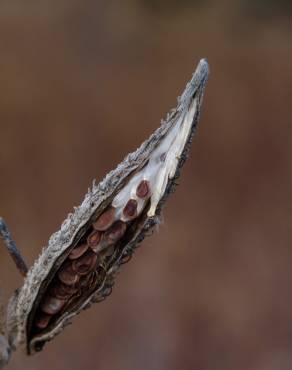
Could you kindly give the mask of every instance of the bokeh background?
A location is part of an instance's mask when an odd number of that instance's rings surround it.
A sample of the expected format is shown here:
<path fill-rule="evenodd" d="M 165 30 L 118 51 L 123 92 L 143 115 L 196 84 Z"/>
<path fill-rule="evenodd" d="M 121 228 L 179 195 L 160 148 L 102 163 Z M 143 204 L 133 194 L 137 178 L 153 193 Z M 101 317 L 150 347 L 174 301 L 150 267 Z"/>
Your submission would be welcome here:
<path fill-rule="evenodd" d="M 291 114 L 292 110 L 292 1 L 266 0 L 179 1 L 171 0 L 78 1 L 74 0 L 5 0 L 0 2 L 0 214 L 6 219 L 25 258 L 30 265 L 73 206 L 80 203 L 93 178 L 100 179 L 152 132 L 176 101 L 200 58 L 207 57 L 211 68 L 200 125 L 175 195 L 170 198 L 164 212 L 165 220 L 158 234 L 146 240 L 128 265 L 123 268 L 110 298 L 78 316 L 71 325 L 39 354 L 28 359 L 21 350 L 15 353 L 7 369 L 106 370 L 287 370 L 292 368 L 292 234 L 291 230 L 292 210 L 291 196 L 292 178 Z M 0 252 L 0 282 L 6 300 L 23 281 L 2 246 Z"/>

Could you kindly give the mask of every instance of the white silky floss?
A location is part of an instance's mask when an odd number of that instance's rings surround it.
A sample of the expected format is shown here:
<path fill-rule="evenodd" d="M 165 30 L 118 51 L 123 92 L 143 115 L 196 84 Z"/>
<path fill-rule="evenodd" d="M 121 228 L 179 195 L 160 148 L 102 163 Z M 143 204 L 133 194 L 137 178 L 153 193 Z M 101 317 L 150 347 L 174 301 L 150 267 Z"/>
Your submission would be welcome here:
<path fill-rule="evenodd" d="M 147 164 L 139 173 L 135 174 L 125 187 L 117 194 L 112 203 L 112 206 L 116 208 L 116 218 L 126 222 L 126 219 L 123 215 L 123 210 L 129 199 L 135 199 L 137 202 L 137 214 L 139 215 L 143 209 L 147 200 L 137 197 L 136 192 L 137 188 L 141 181 L 145 180 L 149 182 L 151 194 L 151 204 L 147 214 L 148 218 L 155 215 L 156 208 L 165 191 L 169 179 L 173 178 L 175 174 L 179 160 L 189 136 L 197 106 L 197 100 L 194 99 L 187 110 L 182 113 L 174 127 L 168 132 L 166 136 L 152 153 Z"/>

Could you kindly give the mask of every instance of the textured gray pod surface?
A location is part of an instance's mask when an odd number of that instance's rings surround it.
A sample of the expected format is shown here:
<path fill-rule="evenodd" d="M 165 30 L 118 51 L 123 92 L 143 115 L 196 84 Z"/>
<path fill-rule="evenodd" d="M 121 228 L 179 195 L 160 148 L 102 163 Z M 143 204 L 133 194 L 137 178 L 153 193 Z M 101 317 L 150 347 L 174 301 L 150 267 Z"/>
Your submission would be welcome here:
<path fill-rule="evenodd" d="M 134 250 L 159 222 L 162 206 L 173 189 L 180 170 L 187 157 L 191 141 L 199 118 L 203 95 L 209 72 L 206 60 L 201 60 L 195 72 L 178 101 L 177 107 L 171 111 L 158 129 L 134 152 L 128 155 L 118 167 L 112 171 L 97 185 L 93 183 L 81 205 L 74 210 L 63 223 L 59 231 L 52 235 L 48 244 L 29 271 L 22 287 L 16 291 L 9 304 L 7 312 L 7 325 L 10 345 L 14 350 L 20 345 L 25 345 L 28 355 L 41 350 L 46 341 L 50 340 L 57 334 L 70 322 L 74 316 L 91 304 L 103 300 L 111 291 L 116 274 L 120 266 L 130 258 Z M 136 186 L 139 179 L 147 180 L 150 188 L 150 195 L 142 201 L 138 200 L 138 210 L 133 218 L 126 219 L 125 211 L 116 211 L 116 217 L 121 217 L 120 223 L 125 224 L 126 233 L 107 249 L 98 255 L 98 260 L 88 289 L 82 289 L 52 318 L 40 328 L 35 325 L 37 315 L 44 302 L 49 287 L 68 258 L 73 249 L 78 247 L 83 239 L 92 229 L 92 225 L 98 220 L 108 207 L 116 206 L 115 210 L 119 210 L 120 204 L 127 201 L 127 194 L 133 194 L 132 186 Z"/>

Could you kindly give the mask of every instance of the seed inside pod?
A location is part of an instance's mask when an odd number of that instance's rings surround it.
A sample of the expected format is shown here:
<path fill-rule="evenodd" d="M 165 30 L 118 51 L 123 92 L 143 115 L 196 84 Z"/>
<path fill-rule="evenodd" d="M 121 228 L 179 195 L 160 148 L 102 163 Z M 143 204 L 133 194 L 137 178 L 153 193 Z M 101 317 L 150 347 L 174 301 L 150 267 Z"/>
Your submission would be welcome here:
<path fill-rule="evenodd" d="M 136 195 L 140 198 L 145 198 L 150 195 L 150 185 L 148 181 L 146 180 L 142 180 L 144 181 L 141 181 L 136 190 Z"/>
<path fill-rule="evenodd" d="M 83 289 L 85 286 L 88 290 L 94 283 L 97 275 L 92 272 L 86 275 L 82 276 L 82 279 L 80 279 L 80 285 Z"/>
<path fill-rule="evenodd" d="M 116 221 L 111 228 L 105 233 L 104 238 L 108 245 L 112 244 L 116 242 L 120 239 L 121 239 L 124 234 L 126 230 L 126 223 L 125 223 L 121 221 Z"/>
<path fill-rule="evenodd" d="M 126 218 L 130 219 L 134 218 L 137 214 L 137 205 L 138 205 L 136 200 L 132 199 L 130 199 L 127 203 L 123 210 L 123 213 Z"/>
<path fill-rule="evenodd" d="M 66 262 L 60 269 L 58 272 L 58 276 L 61 281 L 62 282 L 67 285 L 73 285 L 78 282 L 79 278 L 79 276 L 73 271 L 72 267 L 72 263 L 69 261 Z"/>
<path fill-rule="evenodd" d="M 101 237 L 101 232 L 100 232 L 96 230 L 95 230 L 88 236 L 87 240 L 87 244 L 91 247 L 95 247 L 99 244 Z"/>
<path fill-rule="evenodd" d="M 35 323 L 38 328 L 41 329 L 45 329 L 47 327 L 52 316 L 43 312 L 39 312 L 37 315 Z"/>
<path fill-rule="evenodd" d="M 79 275 L 85 275 L 94 269 L 97 261 L 97 255 L 89 249 L 85 254 L 78 259 L 74 260 L 72 265 L 72 269 Z"/>
<path fill-rule="evenodd" d="M 53 315 L 59 312 L 65 304 L 66 302 L 66 300 L 59 299 L 48 295 L 49 296 L 46 296 L 41 304 L 41 308 L 43 312 L 49 315 Z"/>
<path fill-rule="evenodd" d="M 124 162 L 106 176 L 100 184 L 93 184 L 81 205 L 62 224 L 60 231 L 51 238 L 49 244 L 31 270 L 24 286 L 14 298 L 13 305 L 9 311 L 12 323 L 11 342 L 15 347 L 21 342 L 25 342 L 29 354 L 42 349 L 43 345 L 64 327 L 67 321 L 91 302 L 100 301 L 110 293 L 115 280 L 115 270 L 124 261 L 123 256 L 131 256 L 136 247 L 158 222 L 162 206 L 172 188 L 173 183 L 178 175 L 178 171 L 187 156 L 192 133 L 196 126 L 199 116 L 204 87 L 207 76 L 206 63 L 203 63 L 178 102 L 178 107 L 171 112 L 163 126 L 159 129 L 133 153 L 128 155 Z M 78 293 L 71 296 L 61 310 L 51 320 L 47 328 L 41 332 L 36 330 L 35 316 L 41 309 L 42 298 L 50 294 L 46 290 L 51 279 L 58 280 L 58 271 L 75 245 L 77 240 L 87 243 L 87 238 L 93 227 L 94 222 L 105 228 L 102 232 L 102 238 L 98 246 L 98 261 L 94 270 L 85 275 L 80 277 L 77 283 L 79 287 Z M 130 222 L 123 214 L 123 210 L 129 199 L 136 199 L 138 203 L 137 213 L 140 217 Z M 149 180 L 149 194 L 144 198 L 140 198 L 137 194 L 138 185 L 145 179 Z M 98 219 L 110 206 L 115 207 L 115 213 L 109 224 Z M 118 220 L 123 221 L 126 225 L 117 227 L 118 231 L 115 238 L 115 232 L 111 229 Z M 109 240 L 116 241 L 103 249 L 103 241 L 105 237 Z M 110 258 L 103 258 L 99 255 L 109 253 L 112 248 L 113 252 Z M 92 277 L 94 283 L 90 287 Z M 31 290 L 35 294 L 27 294 Z M 84 257 L 85 253 L 78 258 Z M 93 250 L 89 247 L 87 251 Z"/>
<path fill-rule="evenodd" d="M 50 289 L 50 294 L 54 297 L 55 297 L 59 299 L 67 299 L 69 298 L 79 290 L 78 286 L 72 285 L 66 285 L 59 281 L 58 280 Z"/>
<path fill-rule="evenodd" d="M 115 219 L 115 213 L 116 211 L 114 207 L 110 206 L 97 220 L 97 221 L 93 223 L 93 226 L 95 230 L 103 231 L 107 229 L 114 223 Z"/>
<path fill-rule="evenodd" d="M 77 245 L 70 253 L 68 257 L 70 258 L 68 259 L 74 259 L 78 258 L 85 253 L 88 248 L 88 245 L 84 243 L 83 244 Z"/>

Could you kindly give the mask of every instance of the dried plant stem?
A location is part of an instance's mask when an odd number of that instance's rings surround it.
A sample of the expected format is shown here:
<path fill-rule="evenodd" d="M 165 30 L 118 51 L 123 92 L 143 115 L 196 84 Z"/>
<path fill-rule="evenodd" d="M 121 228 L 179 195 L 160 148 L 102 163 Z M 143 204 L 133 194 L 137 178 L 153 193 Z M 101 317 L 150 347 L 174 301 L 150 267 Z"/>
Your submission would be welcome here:
<path fill-rule="evenodd" d="M 0 235 L 2 236 L 4 243 L 12 258 L 17 268 L 21 274 L 21 275 L 25 277 L 27 273 L 28 269 L 28 268 L 23 258 L 14 241 L 12 238 L 11 234 L 3 218 L 0 218 Z"/>

